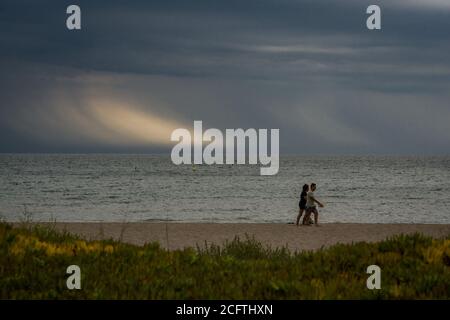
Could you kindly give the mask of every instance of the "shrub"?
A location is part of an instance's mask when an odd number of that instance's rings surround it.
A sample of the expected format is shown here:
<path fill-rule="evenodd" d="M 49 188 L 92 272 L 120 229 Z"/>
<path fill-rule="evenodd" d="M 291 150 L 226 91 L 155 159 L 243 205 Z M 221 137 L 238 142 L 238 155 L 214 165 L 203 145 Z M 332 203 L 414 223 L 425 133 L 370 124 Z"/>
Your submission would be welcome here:
<path fill-rule="evenodd" d="M 313 252 L 290 252 L 285 248 L 268 248 L 248 236 L 243 240 L 236 238 L 222 246 L 210 245 L 203 248 L 168 251 L 153 243 L 140 247 L 111 240 L 97 241 L 86 241 L 74 235 L 58 232 L 48 227 L 14 228 L 6 223 L 0 223 L 0 299 L 260 299 L 450 299 L 450 237 L 443 239 L 433 239 L 419 234 L 411 235 L 399 235 L 378 243 L 357 243 L 349 245 L 340 244 Z M 368 290 L 366 286 L 366 267 L 373 264 L 379 265 L 382 271 L 382 290 Z M 82 290 L 68 290 L 66 286 L 66 267 L 73 264 L 80 266 L 82 275 Z"/>

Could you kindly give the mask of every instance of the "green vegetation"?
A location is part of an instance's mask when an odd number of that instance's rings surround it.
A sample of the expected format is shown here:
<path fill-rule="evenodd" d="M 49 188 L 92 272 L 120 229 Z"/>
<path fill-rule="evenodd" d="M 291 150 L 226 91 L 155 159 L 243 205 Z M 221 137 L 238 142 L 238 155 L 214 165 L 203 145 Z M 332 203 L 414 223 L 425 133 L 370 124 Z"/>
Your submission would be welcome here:
<path fill-rule="evenodd" d="M 158 244 L 150 244 L 140 247 L 113 241 L 85 241 L 75 236 L 38 226 L 17 228 L 5 223 L 0 223 L 0 299 L 259 299 L 450 299 L 450 235 L 445 239 L 436 240 L 422 235 L 398 236 L 379 243 L 358 243 L 351 245 L 338 245 L 314 252 L 292 253 L 285 249 L 270 249 L 251 239 L 235 240 L 222 247 L 212 246 L 205 249 L 191 249 L 170 251 L 160 248 Z M 82 290 L 68 290 L 66 286 L 66 267 L 74 264 L 80 266 Z M 366 285 L 366 267 L 375 264 L 381 267 L 381 290 L 367 290 Z"/>

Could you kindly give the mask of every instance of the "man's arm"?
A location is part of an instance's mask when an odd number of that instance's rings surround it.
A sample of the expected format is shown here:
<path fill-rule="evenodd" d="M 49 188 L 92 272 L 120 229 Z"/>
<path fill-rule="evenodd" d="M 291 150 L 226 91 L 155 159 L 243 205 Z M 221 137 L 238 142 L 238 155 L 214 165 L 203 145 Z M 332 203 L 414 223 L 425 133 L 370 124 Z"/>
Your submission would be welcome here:
<path fill-rule="evenodd" d="M 314 197 L 311 197 L 313 201 L 317 203 L 319 206 L 320 207 L 324 207 L 324 205 Z"/>

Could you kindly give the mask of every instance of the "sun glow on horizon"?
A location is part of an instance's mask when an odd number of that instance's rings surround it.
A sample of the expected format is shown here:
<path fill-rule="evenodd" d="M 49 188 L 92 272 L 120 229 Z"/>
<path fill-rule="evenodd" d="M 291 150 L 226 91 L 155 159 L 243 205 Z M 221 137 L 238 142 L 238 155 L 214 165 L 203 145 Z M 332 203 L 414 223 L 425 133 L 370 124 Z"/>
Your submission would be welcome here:
<path fill-rule="evenodd" d="M 170 141 L 171 133 L 178 128 L 185 128 L 192 131 L 192 125 L 186 125 L 181 121 L 158 115 L 139 106 L 121 101 L 113 101 L 106 99 L 97 98 L 88 100 L 81 106 L 69 106 L 64 99 L 56 99 L 49 108 L 36 108 L 32 113 L 24 112 L 19 115 L 20 121 L 11 124 L 17 131 L 34 136 L 38 140 L 49 143 L 82 144 L 102 144 L 110 146 L 169 146 L 174 143 Z"/>
<path fill-rule="evenodd" d="M 107 135 L 103 134 L 97 137 L 109 143 L 115 143 L 147 144 L 168 145 L 172 144 L 170 137 L 173 130 L 182 127 L 186 127 L 182 123 L 175 120 L 164 118 L 151 113 L 129 105 L 125 105 L 116 103 L 94 101 L 89 109 L 92 119 L 97 122 L 100 126 L 108 131 Z"/>

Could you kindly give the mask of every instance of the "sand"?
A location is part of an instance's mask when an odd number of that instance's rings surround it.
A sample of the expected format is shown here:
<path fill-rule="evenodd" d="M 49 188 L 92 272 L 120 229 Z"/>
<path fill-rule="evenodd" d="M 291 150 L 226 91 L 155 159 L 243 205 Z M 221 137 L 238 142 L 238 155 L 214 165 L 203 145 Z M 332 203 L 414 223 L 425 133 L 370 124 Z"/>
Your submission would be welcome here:
<path fill-rule="evenodd" d="M 132 223 L 59 223 L 51 224 L 57 229 L 80 235 L 88 239 L 120 239 L 125 242 L 140 245 L 158 240 L 162 246 L 171 250 L 187 247 L 203 246 L 207 243 L 221 244 L 238 236 L 245 239 L 246 234 L 272 247 L 287 246 L 291 251 L 314 250 L 340 243 L 348 243 L 365 241 L 370 242 L 379 241 L 398 234 L 408 234 L 419 232 L 437 238 L 450 235 L 450 224 L 360 224 L 338 223 L 323 224 L 318 227 L 312 226 L 302 226 L 298 227 L 292 224 L 246 223 L 156 223 L 152 222 Z"/>

